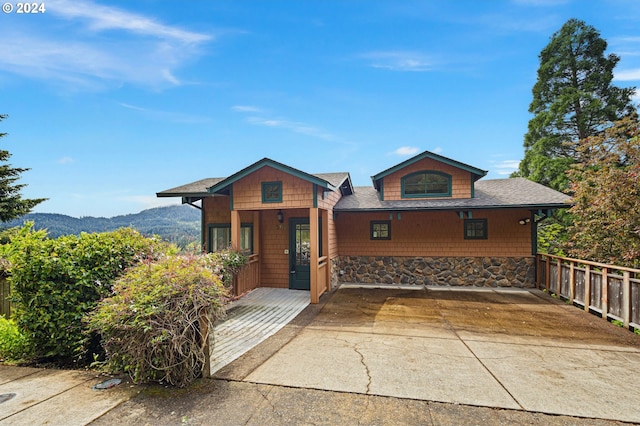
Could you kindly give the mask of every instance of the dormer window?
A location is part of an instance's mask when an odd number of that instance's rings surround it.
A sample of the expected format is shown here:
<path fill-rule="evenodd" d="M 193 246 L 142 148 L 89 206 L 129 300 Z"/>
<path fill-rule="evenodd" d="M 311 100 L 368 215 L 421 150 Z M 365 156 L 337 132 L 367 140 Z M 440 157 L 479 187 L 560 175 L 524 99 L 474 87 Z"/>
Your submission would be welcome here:
<path fill-rule="evenodd" d="M 408 174 L 402 178 L 402 198 L 446 197 L 451 197 L 452 193 L 451 186 L 451 176 L 442 172 L 434 171 L 422 171 Z"/>

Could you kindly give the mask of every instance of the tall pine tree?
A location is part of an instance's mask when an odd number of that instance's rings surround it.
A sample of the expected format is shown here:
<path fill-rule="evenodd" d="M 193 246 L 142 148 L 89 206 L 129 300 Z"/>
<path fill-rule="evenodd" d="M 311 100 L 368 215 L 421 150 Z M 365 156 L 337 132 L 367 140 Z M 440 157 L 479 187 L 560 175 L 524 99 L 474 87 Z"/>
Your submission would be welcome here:
<path fill-rule="evenodd" d="M 528 131 L 524 139 L 525 155 L 515 175 L 522 176 L 561 191 L 567 190 L 568 184 L 566 173 L 572 163 L 581 162 L 580 153 L 576 150 L 579 140 L 598 135 L 615 121 L 627 116 L 634 116 L 636 112 L 631 100 L 636 88 L 620 88 L 612 85 L 613 71 L 620 58 L 614 54 L 605 55 L 607 43 L 595 28 L 578 19 L 570 19 L 552 36 L 549 44 L 541 51 L 537 82 L 532 89 L 533 99 L 528 110 L 535 115 L 529 122 Z"/>
<path fill-rule="evenodd" d="M 0 150 L 0 222 L 7 222 L 13 219 L 21 217 L 30 212 L 32 208 L 47 199 L 23 199 L 20 193 L 25 184 L 17 184 L 16 181 L 20 178 L 20 174 L 30 169 L 26 168 L 16 168 L 7 163 L 11 155 L 8 150 Z M 7 116 L 0 113 L 0 121 L 4 120 Z M 0 139 L 7 134 L 0 132 Z"/>

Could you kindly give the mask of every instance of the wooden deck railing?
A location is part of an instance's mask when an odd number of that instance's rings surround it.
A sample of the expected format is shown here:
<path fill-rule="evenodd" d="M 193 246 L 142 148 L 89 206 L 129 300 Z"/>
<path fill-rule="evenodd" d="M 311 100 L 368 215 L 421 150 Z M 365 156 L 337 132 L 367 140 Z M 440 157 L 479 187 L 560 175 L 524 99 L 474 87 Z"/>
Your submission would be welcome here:
<path fill-rule="evenodd" d="M 604 319 L 612 319 L 622 322 L 627 329 L 630 325 L 636 329 L 640 329 L 640 269 L 636 269 L 545 254 L 537 254 L 537 287 L 566 299 L 571 303 L 582 306 L 585 311 L 599 314 Z"/>
<path fill-rule="evenodd" d="M 239 271 L 234 280 L 234 290 L 237 296 L 258 287 L 260 278 L 259 269 L 259 254 L 253 254 L 249 256 L 248 263 Z"/>
<path fill-rule="evenodd" d="M 317 293 L 318 298 L 326 291 L 328 290 L 327 281 L 328 256 L 323 256 L 318 259 L 318 272 L 317 276 L 318 282 L 317 290 L 318 294 Z"/>

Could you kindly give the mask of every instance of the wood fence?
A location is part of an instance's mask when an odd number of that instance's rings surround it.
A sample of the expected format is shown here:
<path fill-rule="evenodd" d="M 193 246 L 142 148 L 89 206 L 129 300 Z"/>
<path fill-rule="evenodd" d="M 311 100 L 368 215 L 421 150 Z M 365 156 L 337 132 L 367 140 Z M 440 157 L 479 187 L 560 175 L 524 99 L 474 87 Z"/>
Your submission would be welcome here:
<path fill-rule="evenodd" d="M 640 329 L 640 269 L 636 269 L 545 254 L 537 254 L 537 285 L 539 289 L 544 289 L 565 299 L 571 303 L 582 307 L 585 311 L 600 315 L 603 319 L 620 321 L 628 328 Z"/>
<path fill-rule="evenodd" d="M 10 318 L 11 314 L 11 306 L 9 298 L 10 294 L 10 285 L 6 278 L 7 277 L 0 277 L 0 316 L 3 315 L 7 318 Z"/>

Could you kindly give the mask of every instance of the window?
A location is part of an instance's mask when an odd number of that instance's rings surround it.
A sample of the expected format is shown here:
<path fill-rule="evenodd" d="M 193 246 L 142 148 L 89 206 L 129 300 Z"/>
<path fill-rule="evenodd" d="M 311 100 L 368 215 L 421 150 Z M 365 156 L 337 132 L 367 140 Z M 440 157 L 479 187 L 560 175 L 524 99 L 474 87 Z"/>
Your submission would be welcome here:
<path fill-rule="evenodd" d="M 464 239 L 487 239 L 487 219 L 466 219 L 464 222 Z"/>
<path fill-rule="evenodd" d="M 447 174 L 435 171 L 419 171 L 421 172 L 412 173 L 403 177 L 401 181 L 402 191 L 402 198 L 429 197 L 451 197 L 451 176 Z"/>
<path fill-rule="evenodd" d="M 391 240 L 391 221 L 370 221 L 370 240 Z"/>
<path fill-rule="evenodd" d="M 282 182 L 279 181 L 275 182 L 262 182 L 262 203 L 271 203 L 282 202 Z"/>
<path fill-rule="evenodd" d="M 208 242 L 208 246 L 209 252 L 216 252 L 230 247 L 231 243 L 231 228 L 230 224 L 214 224 L 209 225 Z M 253 253 L 253 224 L 242 224 L 240 231 L 240 250 L 245 253 Z"/>

